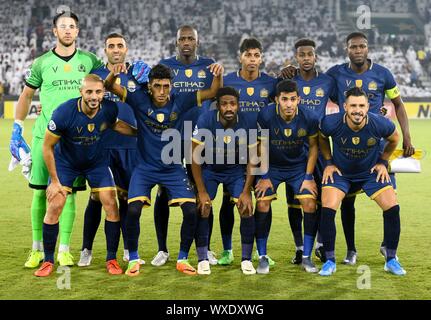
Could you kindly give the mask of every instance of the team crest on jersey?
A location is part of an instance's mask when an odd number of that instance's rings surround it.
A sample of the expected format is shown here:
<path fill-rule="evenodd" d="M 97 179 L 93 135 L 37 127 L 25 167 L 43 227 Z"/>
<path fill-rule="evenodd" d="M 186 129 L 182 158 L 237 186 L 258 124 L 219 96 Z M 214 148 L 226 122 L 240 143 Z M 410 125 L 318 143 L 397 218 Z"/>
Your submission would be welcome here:
<path fill-rule="evenodd" d="M 298 130 L 298 137 L 303 137 L 307 135 L 307 131 L 304 129 L 302 128 Z"/>
<path fill-rule="evenodd" d="M 370 90 L 377 90 L 377 83 L 373 81 L 369 83 L 368 88 Z"/>
<path fill-rule="evenodd" d="M 71 72 L 72 70 L 72 66 L 69 64 L 65 64 L 64 67 L 64 72 Z"/>
<path fill-rule="evenodd" d="M 232 139 L 231 136 L 225 136 L 224 135 L 223 140 L 225 144 L 229 144 L 230 143 Z"/>
<path fill-rule="evenodd" d="M 352 142 L 354 145 L 358 145 L 360 142 L 360 137 L 352 137 Z"/>
<path fill-rule="evenodd" d="M 367 146 L 368 146 L 370 147 L 375 145 L 377 141 L 376 140 L 375 138 L 369 138 L 367 141 Z"/>
<path fill-rule="evenodd" d="M 310 87 L 303 87 L 303 92 L 306 96 L 307 95 L 310 93 L 311 89 Z"/>
<path fill-rule="evenodd" d="M 254 93 L 254 88 L 252 87 L 248 87 L 246 91 L 249 96 L 252 96 Z"/>
<path fill-rule="evenodd" d="M 191 69 L 186 69 L 185 72 L 185 74 L 188 78 L 192 77 L 193 73 L 193 70 Z"/>
<path fill-rule="evenodd" d="M 177 120 L 178 116 L 179 115 L 175 112 L 173 112 L 170 114 L 169 121 L 173 121 Z"/>
<path fill-rule="evenodd" d="M 95 127 L 95 124 L 93 123 L 91 123 L 87 125 L 87 128 L 90 133 L 94 131 Z"/>
<path fill-rule="evenodd" d="M 316 97 L 324 97 L 325 93 L 323 89 L 322 88 L 318 88 L 316 91 Z"/>
<path fill-rule="evenodd" d="M 78 67 L 78 71 L 81 72 L 86 72 L 86 69 L 84 65 L 82 64 L 81 63 Z"/>
<path fill-rule="evenodd" d="M 157 122 L 158 120 L 161 124 L 164 120 L 164 116 L 166 116 L 162 113 L 160 113 L 156 115 Z"/>
<path fill-rule="evenodd" d="M 264 88 L 264 90 L 263 88 L 260 92 L 260 97 L 264 98 L 268 98 L 269 94 L 268 90 Z"/>
<path fill-rule="evenodd" d="M 285 129 L 284 130 L 284 134 L 286 137 L 290 137 L 292 133 L 292 130 L 289 128 Z"/>
<path fill-rule="evenodd" d="M 204 70 L 200 70 L 198 73 L 198 78 L 202 78 L 200 79 L 206 78 L 206 72 Z"/>
<path fill-rule="evenodd" d="M 127 84 L 127 90 L 130 92 L 135 92 L 136 90 L 136 85 L 134 81 L 130 80 L 129 80 Z"/>
<path fill-rule="evenodd" d="M 52 120 L 51 119 L 48 126 L 51 131 L 55 131 L 56 129 L 56 125 L 54 121 Z"/>
<path fill-rule="evenodd" d="M 363 83 L 361 79 L 357 79 L 356 81 L 355 79 L 355 86 L 359 88 L 362 88 L 362 85 Z"/>

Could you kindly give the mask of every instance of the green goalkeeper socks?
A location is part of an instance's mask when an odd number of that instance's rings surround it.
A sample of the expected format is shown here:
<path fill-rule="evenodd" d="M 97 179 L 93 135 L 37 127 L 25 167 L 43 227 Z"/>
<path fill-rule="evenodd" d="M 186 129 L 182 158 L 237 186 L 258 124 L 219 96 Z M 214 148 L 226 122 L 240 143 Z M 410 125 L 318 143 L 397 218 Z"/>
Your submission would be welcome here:
<path fill-rule="evenodd" d="M 32 202 L 31 207 L 31 212 L 32 234 L 33 242 L 42 242 L 43 235 L 42 231 L 43 225 L 43 221 L 46 211 L 46 195 L 45 190 L 34 190 Z"/>
<path fill-rule="evenodd" d="M 76 194 L 72 193 L 67 196 L 66 202 L 59 220 L 60 232 L 60 244 L 70 246 L 70 240 L 76 213 L 75 198 Z"/>

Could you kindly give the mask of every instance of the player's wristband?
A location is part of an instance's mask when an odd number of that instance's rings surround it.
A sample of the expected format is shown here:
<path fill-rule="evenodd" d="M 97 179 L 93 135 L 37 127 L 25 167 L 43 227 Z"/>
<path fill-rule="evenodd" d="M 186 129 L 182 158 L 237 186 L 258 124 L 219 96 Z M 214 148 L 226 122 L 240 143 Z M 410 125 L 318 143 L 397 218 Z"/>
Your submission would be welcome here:
<path fill-rule="evenodd" d="M 328 159 L 330 160 L 325 160 L 325 166 L 327 166 L 334 165 L 332 159 Z"/>
<path fill-rule="evenodd" d="M 388 160 L 386 160 L 379 158 L 380 159 L 376 162 L 379 164 L 383 164 L 387 169 L 388 165 Z"/>
<path fill-rule="evenodd" d="M 305 174 L 304 179 L 305 180 L 314 180 L 313 174 Z"/>

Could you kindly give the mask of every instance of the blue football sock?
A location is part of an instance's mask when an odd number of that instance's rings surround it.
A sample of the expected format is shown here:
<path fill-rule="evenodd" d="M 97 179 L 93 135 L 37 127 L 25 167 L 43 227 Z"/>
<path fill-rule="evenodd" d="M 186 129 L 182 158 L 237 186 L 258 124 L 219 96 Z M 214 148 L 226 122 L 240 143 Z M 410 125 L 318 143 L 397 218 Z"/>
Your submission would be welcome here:
<path fill-rule="evenodd" d="M 116 222 L 112 222 L 107 220 L 105 220 L 105 231 L 107 248 L 107 252 L 106 261 L 113 260 L 111 259 L 116 259 L 116 254 L 117 254 L 120 237 L 121 232 L 121 228 L 120 221 Z"/>
<path fill-rule="evenodd" d="M 317 231 L 318 223 L 317 219 L 318 217 L 316 213 L 317 212 L 304 212 L 304 249 L 303 256 L 308 257 L 310 257 L 313 249 L 314 241 Z"/>
<path fill-rule="evenodd" d="M 88 250 L 92 250 L 93 243 L 101 220 L 102 212 L 101 214 L 102 209 L 102 205 L 100 201 L 93 200 L 90 196 L 84 215 L 83 239 L 82 249 L 83 251 L 86 247 Z"/>
<path fill-rule="evenodd" d="M 252 217 L 241 217 L 240 228 L 241 237 L 242 251 L 242 260 L 251 260 L 255 231 L 255 219 Z"/>
<path fill-rule="evenodd" d="M 323 241 L 325 251 L 325 255 L 327 259 L 335 262 L 335 247 L 336 231 L 335 218 L 336 210 L 330 209 L 332 208 L 322 207 L 321 212 L 321 233 Z"/>
<path fill-rule="evenodd" d="M 400 209 L 399 205 L 397 205 L 383 212 L 384 224 L 384 237 L 386 244 L 386 260 L 388 261 L 396 257 L 397 250 L 399 241 L 401 228 L 400 227 Z"/>
<path fill-rule="evenodd" d="M 43 234 L 44 256 L 44 261 L 54 263 L 54 253 L 58 235 L 59 231 L 59 224 L 57 223 L 52 225 L 44 223 L 43 224 Z"/>
<path fill-rule="evenodd" d="M 345 237 L 346 242 L 348 250 L 356 252 L 355 241 L 355 209 L 354 205 L 356 197 L 349 197 L 351 198 L 346 198 L 342 201 L 341 208 L 341 219 Z"/>
<path fill-rule="evenodd" d="M 167 238 L 169 218 L 170 213 L 169 210 L 167 189 L 163 187 L 160 187 L 159 191 L 156 198 L 154 206 L 154 220 L 159 250 L 160 251 L 168 252 L 167 245 Z"/>

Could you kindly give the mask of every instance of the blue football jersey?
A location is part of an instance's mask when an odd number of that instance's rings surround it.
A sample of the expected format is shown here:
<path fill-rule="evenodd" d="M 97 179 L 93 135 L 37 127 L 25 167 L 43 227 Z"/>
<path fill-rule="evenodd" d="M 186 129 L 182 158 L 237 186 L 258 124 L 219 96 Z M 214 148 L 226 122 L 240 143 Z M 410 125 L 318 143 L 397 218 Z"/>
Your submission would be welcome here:
<path fill-rule="evenodd" d="M 375 113 L 380 113 L 380 109 L 384 104 L 385 94 L 389 99 L 393 99 L 401 95 L 395 80 L 391 72 L 386 68 L 369 60 L 370 65 L 368 70 L 361 74 L 355 72 L 350 68 L 350 63 L 346 63 L 333 66 L 325 73 L 332 77 L 336 82 L 337 91 L 336 98 L 341 112 L 344 113 L 343 105 L 345 101 L 345 94 L 350 88 L 359 87 L 363 89 L 368 95 L 370 107 L 370 112 Z"/>
<path fill-rule="evenodd" d="M 103 143 L 106 149 L 136 149 L 137 138 L 121 134 L 109 128 L 103 138 Z M 123 102 L 114 94 L 108 91 L 106 91 L 104 98 L 118 104 L 118 119 L 123 121 L 136 128 L 136 120 L 132 108 L 127 104 Z M 120 73 L 117 79 L 117 84 L 127 87 L 129 91 L 137 90 L 140 86 L 135 81 L 131 73 L 129 74 Z M 108 68 L 105 66 L 91 72 L 98 75 L 103 79 L 106 79 L 110 72 Z"/>
<path fill-rule="evenodd" d="M 103 155 L 103 145 L 100 139 L 110 126 L 114 125 L 117 120 L 118 110 L 117 104 L 111 101 L 103 99 L 99 110 L 93 118 L 89 118 L 82 110 L 82 98 L 76 98 L 67 101 L 59 106 L 54 112 L 47 128 L 50 133 L 61 138 L 55 149 L 55 158 L 64 160 L 73 167 L 79 169 L 91 168 L 107 160 Z"/>
<path fill-rule="evenodd" d="M 292 170 L 302 169 L 306 167 L 308 157 L 308 148 L 307 146 L 309 137 L 316 137 L 318 130 L 319 120 L 314 114 L 299 108 L 295 117 L 290 122 L 286 122 L 280 115 L 279 105 L 275 104 L 270 104 L 259 112 L 258 117 L 258 124 L 260 130 L 266 129 L 270 131 L 268 137 L 263 136 L 259 139 L 269 139 L 268 145 L 269 149 L 269 166 L 277 169 Z"/>
<path fill-rule="evenodd" d="M 193 63 L 186 65 L 177 59 L 177 56 L 173 56 L 169 58 L 161 60 L 159 63 L 167 66 L 172 70 L 173 76 L 172 84 L 173 84 L 172 94 L 177 95 L 182 93 L 193 92 L 210 88 L 213 80 L 213 75 L 207 67 L 215 62 L 213 59 L 205 57 L 197 56 L 196 60 Z M 200 114 L 208 110 L 212 101 L 208 100 L 203 102 L 202 107 L 195 106 L 181 115 L 179 115 L 180 119 L 178 122 L 178 129 L 182 130 L 182 125 L 184 121 L 191 121 L 193 128 Z"/>
<path fill-rule="evenodd" d="M 275 96 L 276 87 L 278 80 L 270 76 L 263 72 L 259 72 L 258 78 L 250 82 L 241 77 L 240 70 L 236 72 L 233 72 L 225 76 L 223 81 L 223 85 L 232 87 L 239 91 L 240 99 L 239 97 L 240 109 L 242 113 L 256 123 L 257 119 L 257 116 L 261 108 L 263 108 L 273 101 Z"/>
<path fill-rule="evenodd" d="M 210 160 L 202 165 L 203 167 L 215 172 L 230 173 L 240 170 L 244 171 L 248 160 L 248 149 L 250 146 L 257 145 L 257 123 L 252 121 L 241 112 L 237 113 L 237 122 L 233 128 L 225 129 L 220 121 L 219 110 L 213 110 L 204 113 L 200 116 L 194 129 L 192 141 L 205 146 L 205 159 Z M 251 134 L 251 129 L 255 129 L 255 135 Z M 210 137 L 204 134 L 210 132 Z"/>
<path fill-rule="evenodd" d="M 169 129 L 174 129 L 179 121 L 179 115 L 187 111 L 194 106 L 199 106 L 201 105 L 199 92 L 190 92 L 172 96 L 165 106 L 161 107 L 154 105 L 147 90 L 140 89 L 132 92 L 128 90 L 124 101 L 133 108 L 137 122 L 138 134 L 138 153 L 140 157 L 138 161 L 138 165 L 143 163 L 147 166 L 159 169 L 168 167 L 172 165 L 171 163 L 164 163 L 162 155 L 165 146 L 172 142 L 170 141 L 163 141 L 162 136 L 163 132 Z"/>
<path fill-rule="evenodd" d="M 340 170 L 343 175 L 347 178 L 363 178 L 369 176 L 371 168 L 376 164 L 380 154 L 380 142 L 382 138 L 386 138 L 392 135 L 396 129 L 394 123 L 390 120 L 378 114 L 368 113 L 366 124 L 360 131 L 356 132 L 349 128 L 346 121 L 346 113 L 338 113 L 324 117 L 321 122 L 320 127 L 321 134 L 327 137 L 331 137 L 333 148 L 333 162 Z"/>
<path fill-rule="evenodd" d="M 334 79 L 327 75 L 322 73 L 317 73 L 316 77 L 308 81 L 304 80 L 299 74 L 292 79 L 297 83 L 300 97 L 302 97 L 298 107 L 304 109 L 302 110 L 313 112 L 319 120 L 325 116 L 326 108 L 328 101 L 334 94 L 336 87 Z"/>

